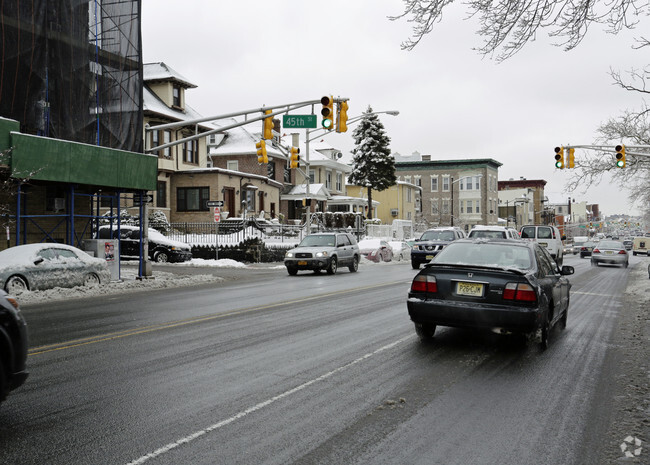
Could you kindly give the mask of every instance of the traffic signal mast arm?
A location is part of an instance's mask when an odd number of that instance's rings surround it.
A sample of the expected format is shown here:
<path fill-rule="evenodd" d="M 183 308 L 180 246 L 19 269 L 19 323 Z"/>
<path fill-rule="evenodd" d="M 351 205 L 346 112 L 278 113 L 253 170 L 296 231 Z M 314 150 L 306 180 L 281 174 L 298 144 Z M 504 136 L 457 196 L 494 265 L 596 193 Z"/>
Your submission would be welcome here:
<path fill-rule="evenodd" d="M 202 138 L 214 134 L 221 133 L 230 129 L 242 126 L 274 116 L 290 112 L 297 109 L 312 105 L 321 104 L 321 99 L 312 100 L 268 107 L 264 106 L 259 108 L 215 116 L 199 118 L 197 119 L 146 127 L 145 132 L 156 130 L 156 131 L 171 128 L 195 125 L 198 132 L 198 124 L 204 122 L 230 118 L 238 116 L 245 116 L 245 120 L 241 122 L 235 123 L 212 130 L 200 133 L 180 139 L 174 141 L 169 143 L 145 149 L 145 153 L 150 153 L 180 144 L 188 141 Z M 349 98 L 335 98 L 333 102 L 347 101 Z M 261 111 L 261 115 L 250 118 L 247 116 L 251 114 L 259 114 Z M 276 110 L 266 114 L 264 112 L 270 110 Z M 145 143 L 151 138 L 146 137 Z"/>
<path fill-rule="evenodd" d="M 564 148 L 566 149 L 573 148 L 588 149 L 600 151 L 602 152 L 617 153 L 615 146 L 607 145 L 609 146 L 595 145 L 565 145 Z M 638 145 L 634 146 L 630 145 L 624 145 L 627 155 L 639 156 L 644 157 L 650 157 L 650 153 L 647 152 L 636 152 L 633 150 L 641 150 L 645 149 L 650 152 L 650 145 Z"/>

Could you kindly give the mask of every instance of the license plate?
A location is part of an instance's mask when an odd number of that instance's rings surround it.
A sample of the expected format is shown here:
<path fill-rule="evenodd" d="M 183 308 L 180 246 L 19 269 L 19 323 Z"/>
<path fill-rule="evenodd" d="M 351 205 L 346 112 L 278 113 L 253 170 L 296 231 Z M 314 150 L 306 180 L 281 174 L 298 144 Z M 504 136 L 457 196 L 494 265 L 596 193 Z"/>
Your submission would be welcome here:
<path fill-rule="evenodd" d="M 301 266 L 305 266 L 307 265 L 307 261 L 298 261 L 298 265 Z"/>
<path fill-rule="evenodd" d="M 457 291 L 456 291 L 458 295 L 473 296 L 482 296 L 483 292 L 483 284 L 477 283 L 458 282 L 457 285 Z"/>
<path fill-rule="evenodd" d="M 612 251 L 605 251 L 605 253 L 604 251 L 605 255 L 612 255 L 615 253 Z"/>
<path fill-rule="evenodd" d="M 429 260 L 433 259 L 434 257 L 434 255 L 426 255 L 426 259 Z"/>

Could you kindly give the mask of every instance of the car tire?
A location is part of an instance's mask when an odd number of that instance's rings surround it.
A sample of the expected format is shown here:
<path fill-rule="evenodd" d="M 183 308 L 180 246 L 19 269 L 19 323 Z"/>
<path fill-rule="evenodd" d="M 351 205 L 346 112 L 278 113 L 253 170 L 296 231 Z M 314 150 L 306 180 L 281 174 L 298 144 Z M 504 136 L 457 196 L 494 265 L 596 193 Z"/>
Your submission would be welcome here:
<path fill-rule="evenodd" d="M 16 275 L 10 277 L 7 281 L 5 285 L 5 291 L 8 293 L 16 296 L 24 292 L 30 290 L 27 281 L 23 277 Z"/>
<path fill-rule="evenodd" d="M 89 273 L 84 276 L 83 283 L 84 287 L 98 287 L 100 284 L 100 280 L 99 276 L 94 273 Z"/>
<path fill-rule="evenodd" d="M 422 342 L 430 341 L 433 337 L 436 329 L 436 325 L 425 324 L 421 324 L 415 323 L 415 332 Z"/>
<path fill-rule="evenodd" d="M 338 267 L 337 258 L 333 256 L 327 268 L 327 274 L 332 275 L 336 274 L 336 272 Z"/>
<path fill-rule="evenodd" d="M 420 264 L 416 262 L 412 261 L 411 262 L 412 268 L 414 269 L 418 269 L 420 268 Z"/>
<path fill-rule="evenodd" d="M 296 276 L 298 272 L 299 271 L 295 268 L 291 267 L 287 267 L 287 270 L 288 274 L 292 276 Z"/>
<path fill-rule="evenodd" d="M 355 255 L 353 258 L 352 263 L 349 267 L 349 271 L 352 272 L 357 272 L 358 270 L 359 261 L 359 257 Z"/>
<path fill-rule="evenodd" d="M 166 263 L 170 260 L 169 259 L 167 252 L 163 251 L 159 251 L 154 254 L 154 261 L 158 263 Z"/>

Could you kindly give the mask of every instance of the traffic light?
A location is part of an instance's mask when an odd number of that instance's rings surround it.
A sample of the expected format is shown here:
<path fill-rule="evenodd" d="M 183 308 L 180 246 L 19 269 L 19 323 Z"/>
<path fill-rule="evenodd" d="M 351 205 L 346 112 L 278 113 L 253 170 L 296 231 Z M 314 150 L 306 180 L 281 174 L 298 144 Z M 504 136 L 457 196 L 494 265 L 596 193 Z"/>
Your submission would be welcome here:
<path fill-rule="evenodd" d="M 556 152 L 555 158 L 556 162 L 555 163 L 555 167 L 559 169 L 564 169 L 565 165 L 564 164 L 564 147 L 555 147 L 555 154 Z"/>
<path fill-rule="evenodd" d="M 272 140 L 273 136 L 272 131 L 274 127 L 273 119 L 272 117 L 268 117 L 263 120 L 263 134 L 262 138 L 268 140 Z M 272 113 L 272 110 L 265 110 L 264 113 L 268 114 Z"/>
<path fill-rule="evenodd" d="M 292 169 L 299 168 L 300 164 L 300 159 L 299 157 L 300 149 L 296 147 L 291 147 L 290 150 L 290 168 Z"/>
<path fill-rule="evenodd" d="M 349 107 L 347 101 L 343 101 L 338 104 L 338 108 L 336 126 L 336 132 L 342 133 L 347 131 L 347 125 L 346 125 L 348 117 L 347 116 L 347 111 Z"/>
<path fill-rule="evenodd" d="M 266 142 L 265 140 L 261 140 L 256 144 L 258 159 L 258 163 L 268 163 L 268 159 L 266 147 Z"/>
<path fill-rule="evenodd" d="M 332 96 L 323 96 L 321 100 L 322 106 L 321 114 L 323 118 L 322 121 L 322 127 L 328 130 L 332 130 L 334 125 L 334 110 L 333 108 L 334 100 Z"/>
<path fill-rule="evenodd" d="M 575 149 L 573 148 L 569 148 L 568 151 L 568 161 L 567 159 L 568 168 L 574 168 L 575 164 L 575 159 L 574 155 Z"/>
<path fill-rule="evenodd" d="M 615 147 L 616 153 L 616 166 L 620 168 L 624 168 L 626 165 L 626 155 L 625 146 L 623 145 L 618 145 Z"/>

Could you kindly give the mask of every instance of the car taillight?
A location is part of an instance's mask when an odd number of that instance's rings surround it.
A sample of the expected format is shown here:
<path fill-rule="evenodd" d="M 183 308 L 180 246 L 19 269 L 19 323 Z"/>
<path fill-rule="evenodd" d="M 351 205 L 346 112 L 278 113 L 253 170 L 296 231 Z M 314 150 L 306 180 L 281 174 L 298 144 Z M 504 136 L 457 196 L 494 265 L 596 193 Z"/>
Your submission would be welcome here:
<path fill-rule="evenodd" d="M 595 247 L 592 251 L 592 254 L 599 253 L 601 252 L 596 248 Z"/>
<path fill-rule="evenodd" d="M 507 283 L 504 289 L 503 296 L 503 300 L 511 300 L 533 302 L 537 300 L 537 296 L 535 290 L 531 285 L 524 283 Z"/>
<path fill-rule="evenodd" d="M 621 250 L 617 253 L 622 254 L 626 254 L 628 253 L 624 250 Z"/>
<path fill-rule="evenodd" d="M 414 278 L 412 283 L 411 290 L 413 292 L 422 292 L 437 293 L 437 282 L 435 276 L 425 275 L 419 275 Z"/>

